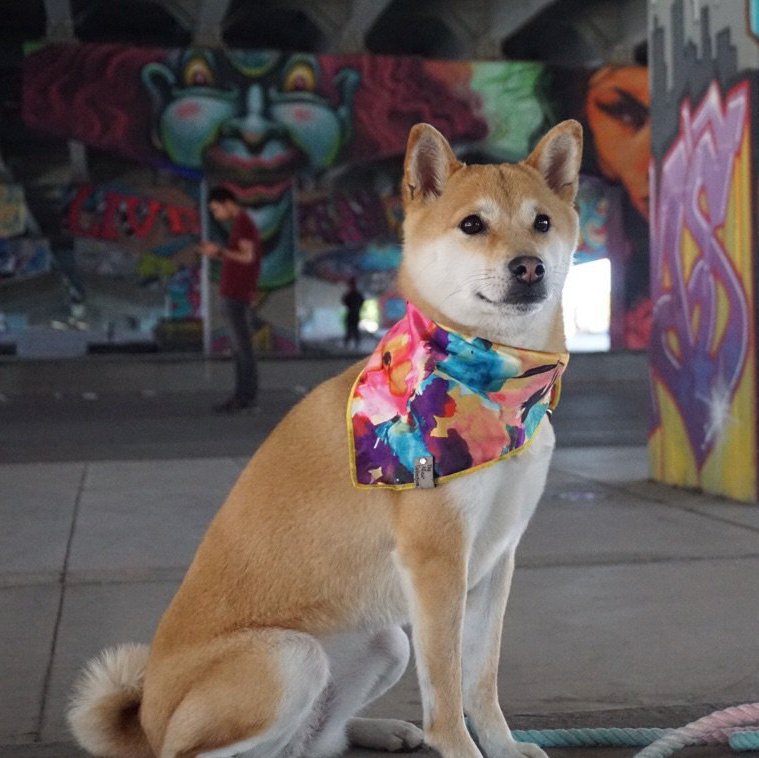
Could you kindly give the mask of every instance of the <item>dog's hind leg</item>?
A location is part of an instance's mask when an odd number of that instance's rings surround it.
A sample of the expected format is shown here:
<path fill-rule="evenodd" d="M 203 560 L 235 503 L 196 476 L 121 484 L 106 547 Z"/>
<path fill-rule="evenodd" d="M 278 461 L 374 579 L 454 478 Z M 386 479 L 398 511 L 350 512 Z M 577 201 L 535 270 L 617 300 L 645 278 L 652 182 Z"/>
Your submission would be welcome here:
<path fill-rule="evenodd" d="M 400 627 L 393 626 L 377 632 L 340 635 L 323 641 L 330 663 L 331 681 L 329 687 L 330 697 L 325 710 L 321 726 L 308 745 L 306 752 L 307 758 L 320 758 L 341 753 L 349 744 L 378 750 L 397 751 L 403 749 L 413 749 L 423 742 L 423 733 L 418 727 L 403 721 L 390 719 L 353 718 L 355 714 L 394 685 L 406 669 L 410 648 L 408 638 Z"/>
<path fill-rule="evenodd" d="M 186 650 L 163 661 L 152 674 L 160 680 L 187 676 L 188 686 L 168 719 L 159 752 L 160 758 L 227 758 L 238 754 L 254 758 L 275 758 L 281 755 L 298 756 L 303 752 L 296 743 L 306 740 L 313 711 L 328 682 L 329 662 L 321 644 L 309 635 L 292 631 L 268 629 L 241 631 L 212 641 L 199 650 Z M 149 671 L 144 705 L 160 707 L 161 683 L 155 684 L 151 695 Z"/>

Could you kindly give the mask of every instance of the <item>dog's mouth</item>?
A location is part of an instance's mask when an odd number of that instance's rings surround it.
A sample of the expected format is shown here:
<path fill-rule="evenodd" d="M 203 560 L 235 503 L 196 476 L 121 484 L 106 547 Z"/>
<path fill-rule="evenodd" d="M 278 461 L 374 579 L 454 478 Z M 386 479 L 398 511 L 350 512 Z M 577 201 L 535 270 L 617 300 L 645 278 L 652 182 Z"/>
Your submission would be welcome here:
<path fill-rule="evenodd" d="M 539 287 L 535 286 L 527 290 L 518 293 L 510 292 L 506 293 L 503 297 L 496 300 L 489 298 L 479 290 L 475 292 L 475 296 L 480 300 L 492 306 L 496 307 L 511 306 L 519 310 L 531 310 L 543 303 L 547 297 L 547 293 L 544 287 Z"/>

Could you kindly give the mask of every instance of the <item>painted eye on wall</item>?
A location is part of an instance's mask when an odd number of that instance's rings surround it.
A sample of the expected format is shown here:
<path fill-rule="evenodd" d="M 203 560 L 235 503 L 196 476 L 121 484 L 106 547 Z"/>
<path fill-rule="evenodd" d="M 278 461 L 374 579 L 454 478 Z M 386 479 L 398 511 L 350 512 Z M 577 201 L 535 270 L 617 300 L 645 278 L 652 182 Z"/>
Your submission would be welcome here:
<path fill-rule="evenodd" d="M 315 70 L 312 66 L 304 62 L 300 62 L 291 67 L 285 76 L 283 84 L 283 92 L 312 92 L 316 89 L 317 79 Z"/>
<path fill-rule="evenodd" d="M 187 87 L 206 87 L 213 86 L 214 82 L 214 75 L 205 59 L 201 58 L 195 58 L 188 62 L 184 71 L 184 82 Z"/>
<path fill-rule="evenodd" d="M 477 215 L 473 214 L 466 217 L 460 222 L 459 227 L 461 231 L 468 235 L 473 235 L 481 233 L 485 228 L 485 222 Z"/>
<path fill-rule="evenodd" d="M 550 228 L 551 224 L 550 219 L 547 215 L 543 214 L 538 214 L 535 218 L 533 224 L 533 228 L 537 231 L 543 233 L 548 232 Z"/>
<path fill-rule="evenodd" d="M 650 116 L 649 108 L 643 103 L 632 95 L 616 87 L 616 97 L 610 99 L 596 98 L 595 105 L 598 109 L 631 130 L 638 131 L 648 124 Z"/>

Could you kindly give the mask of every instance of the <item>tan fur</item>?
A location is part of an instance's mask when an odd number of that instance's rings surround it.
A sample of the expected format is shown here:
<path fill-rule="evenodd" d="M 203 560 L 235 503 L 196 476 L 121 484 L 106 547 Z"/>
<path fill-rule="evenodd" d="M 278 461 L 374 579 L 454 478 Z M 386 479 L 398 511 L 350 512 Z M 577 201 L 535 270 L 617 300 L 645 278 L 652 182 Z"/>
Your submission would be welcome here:
<path fill-rule="evenodd" d="M 149 654 L 139 716 L 142 727 L 155 756 L 232 755 L 236 745 L 255 757 L 331 755 L 343 749 L 348 716 L 397 680 L 407 655 L 392 629 L 411 621 L 425 713 L 425 740 L 447 758 L 482 757 L 463 724 L 466 710 L 489 758 L 544 755 L 538 748 L 514 744 L 498 704 L 496 686 L 502 619 L 513 569 L 513 552 L 543 488 L 554 433 L 544 421 L 530 450 L 515 460 L 431 490 L 356 490 L 350 482 L 345 415 L 347 399 L 359 365 L 315 389 L 284 418 L 248 464 L 209 528 L 178 591 L 160 623 Z M 524 164 L 468 167 L 458 162 L 444 138 L 429 125 L 417 125 L 410 134 L 404 177 L 404 258 L 398 280 L 405 295 L 429 316 L 449 326 L 499 342 L 545 351 L 564 350 L 560 295 L 579 229 L 573 205 L 581 150 L 581 133 L 576 122 L 564 122 L 549 133 Z M 513 257 L 540 255 L 549 270 L 545 307 L 499 304 L 510 286 L 506 266 Z M 111 746 L 117 726 L 106 728 L 81 715 L 110 707 L 92 687 L 85 687 L 76 707 L 77 739 L 99 755 L 147 755 Z M 383 725 L 354 720 L 350 736 L 374 747 L 417 744 L 416 730 L 393 721 L 394 736 L 383 741 Z M 340 695 L 358 680 L 355 665 L 376 663 L 378 674 L 358 694 Z M 487 234 L 466 237 L 458 227 L 463 217 L 475 213 L 487 220 Z M 552 235 L 541 235 L 531 227 L 536 212 L 551 215 Z M 98 742 L 92 735 L 106 731 L 110 739 Z"/>

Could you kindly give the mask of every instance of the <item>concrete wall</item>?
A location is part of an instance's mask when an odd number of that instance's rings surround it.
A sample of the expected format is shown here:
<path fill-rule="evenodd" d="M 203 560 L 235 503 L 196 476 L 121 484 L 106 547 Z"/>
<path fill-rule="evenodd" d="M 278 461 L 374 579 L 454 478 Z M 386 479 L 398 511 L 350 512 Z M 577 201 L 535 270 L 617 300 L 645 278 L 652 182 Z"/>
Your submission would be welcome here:
<path fill-rule="evenodd" d="M 718 1 L 651 0 L 649 8 L 652 127 L 651 269 L 653 312 L 651 355 L 653 406 L 650 445 L 652 471 L 655 479 L 750 501 L 757 501 L 756 320 L 756 153 L 759 40 L 756 27 L 759 4 L 754 0 Z"/>

